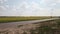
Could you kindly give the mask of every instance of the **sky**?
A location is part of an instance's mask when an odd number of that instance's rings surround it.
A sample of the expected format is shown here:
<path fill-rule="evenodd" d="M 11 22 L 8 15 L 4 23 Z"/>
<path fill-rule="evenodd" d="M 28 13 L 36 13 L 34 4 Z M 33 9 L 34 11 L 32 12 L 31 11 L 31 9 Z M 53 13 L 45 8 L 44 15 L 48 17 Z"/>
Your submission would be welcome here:
<path fill-rule="evenodd" d="M 52 16 L 50 15 L 55 16 L 60 16 L 60 0 L 0 0 L 0 16 Z"/>

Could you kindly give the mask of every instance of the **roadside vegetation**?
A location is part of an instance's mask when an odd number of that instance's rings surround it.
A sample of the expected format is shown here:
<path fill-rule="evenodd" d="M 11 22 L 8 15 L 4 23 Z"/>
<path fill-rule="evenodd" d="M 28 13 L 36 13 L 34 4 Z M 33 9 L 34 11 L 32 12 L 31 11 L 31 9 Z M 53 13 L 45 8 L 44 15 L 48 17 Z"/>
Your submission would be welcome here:
<path fill-rule="evenodd" d="M 35 30 L 32 29 L 30 30 L 31 34 L 56 34 L 60 34 L 60 19 L 56 20 L 56 23 L 54 24 L 49 25 L 51 26 L 46 25 L 48 26 L 44 26 L 44 25 L 36 28 Z M 37 32 L 38 33 L 36 33 L 36 32 Z"/>
<path fill-rule="evenodd" d="M 12 17 L 6 16 L 8 17 L 0 17 L 0 23 L 4 23 L 11 22 L 22 21 L 32 20 L 36 20 L 45 19 L 51 18 L 47 16 L 48 17 L 44 16 L 40 17 L 41 16 L 35 17 L 37 16 L 31 17 L 33 16 L 27 17 Z"/>

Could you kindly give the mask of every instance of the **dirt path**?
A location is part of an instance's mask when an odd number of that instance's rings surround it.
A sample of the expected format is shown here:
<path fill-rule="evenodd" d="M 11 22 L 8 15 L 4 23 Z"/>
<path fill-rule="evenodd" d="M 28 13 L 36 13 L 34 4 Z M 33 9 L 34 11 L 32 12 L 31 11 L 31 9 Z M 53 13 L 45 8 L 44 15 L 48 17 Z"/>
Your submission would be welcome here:
<path fill-rule="evenodd" d="M 60 18 L 53 18 L 51 19 L 47 19 L 39 20 L 27 21 L 16 22 L 4 23 L 0 23 L 0 29 L 11 28 L 16 28 L 18 26 L 16 25 L 27 24 L 36 23 L 40 22 L 53 20 L 58 19 Z"/>

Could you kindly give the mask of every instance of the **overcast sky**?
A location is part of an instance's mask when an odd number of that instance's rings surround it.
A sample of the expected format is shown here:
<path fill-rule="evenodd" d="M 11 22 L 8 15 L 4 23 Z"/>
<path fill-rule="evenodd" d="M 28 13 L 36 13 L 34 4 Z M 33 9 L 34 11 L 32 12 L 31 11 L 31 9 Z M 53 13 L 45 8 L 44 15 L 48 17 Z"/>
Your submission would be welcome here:
<path fill-rule="evenodd" d="M 0 0 L 0 16 L 50 16 L 51 15 L 56 16 L 60 16 L 60 0 Z"/>

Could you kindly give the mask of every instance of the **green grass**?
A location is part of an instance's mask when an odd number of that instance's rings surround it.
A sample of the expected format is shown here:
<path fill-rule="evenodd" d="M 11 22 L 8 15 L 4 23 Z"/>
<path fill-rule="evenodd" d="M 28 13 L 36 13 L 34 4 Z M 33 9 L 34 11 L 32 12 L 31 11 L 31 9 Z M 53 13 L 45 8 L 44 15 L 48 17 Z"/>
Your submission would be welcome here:
<path fill-rule="evenodd" d="M 33 20 L 44 19 L 51 18 L 49 17 L 0 17 L 0 23 L 11 22 L 22 21 Z"/>

